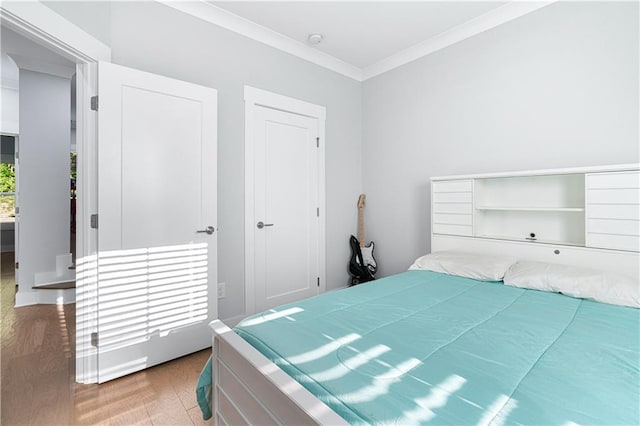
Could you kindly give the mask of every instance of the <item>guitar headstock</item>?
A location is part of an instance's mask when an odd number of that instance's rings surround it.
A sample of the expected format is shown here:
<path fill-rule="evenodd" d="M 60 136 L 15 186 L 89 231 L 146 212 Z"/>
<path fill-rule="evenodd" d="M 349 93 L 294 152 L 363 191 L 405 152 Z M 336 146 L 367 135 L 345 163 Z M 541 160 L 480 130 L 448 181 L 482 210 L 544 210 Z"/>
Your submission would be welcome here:
<path fill-rule="evenodd" d="M 360 194 L 357 205 L 358 208 L 360 209 L 364 208 L 366 196 L 365 194 Z"/>

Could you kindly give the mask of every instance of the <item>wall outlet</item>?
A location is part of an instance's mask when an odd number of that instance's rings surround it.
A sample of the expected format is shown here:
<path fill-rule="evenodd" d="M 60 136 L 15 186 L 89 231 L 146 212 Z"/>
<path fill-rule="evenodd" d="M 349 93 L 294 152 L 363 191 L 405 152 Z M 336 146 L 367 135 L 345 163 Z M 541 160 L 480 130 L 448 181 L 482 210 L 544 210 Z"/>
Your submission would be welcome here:
<path fill-rule="evenodd" d="M 217 291 L 217 295 L 218 299 L 221 299 L 226 297 L 226 284 L 224 283 L 218 283 Z"/>

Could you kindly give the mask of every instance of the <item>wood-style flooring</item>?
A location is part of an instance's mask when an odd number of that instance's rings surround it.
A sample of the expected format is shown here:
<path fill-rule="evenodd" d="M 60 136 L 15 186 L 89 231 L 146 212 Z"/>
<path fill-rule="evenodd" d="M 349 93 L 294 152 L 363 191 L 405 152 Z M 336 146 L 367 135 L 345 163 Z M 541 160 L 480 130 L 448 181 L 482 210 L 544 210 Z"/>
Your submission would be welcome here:
<path fill-rule="evenodd" d="M 203 425 L 213 423 L 203 421 L 195 398 L 195 385 L 199 374 L 210 353 L 206 350 L 100 385 L 80 385 L 75 383 L 75 305 L 42 305 L 14 308 L 15 296 L 15 286 L 13 266 L 13 253 L 3 253 L 1 261 L 0 301 L 1 309 L 1 339 L 0 424 L 4 426 L 15 425 L 64 425 L 73 424 L 130 425 Z"/>

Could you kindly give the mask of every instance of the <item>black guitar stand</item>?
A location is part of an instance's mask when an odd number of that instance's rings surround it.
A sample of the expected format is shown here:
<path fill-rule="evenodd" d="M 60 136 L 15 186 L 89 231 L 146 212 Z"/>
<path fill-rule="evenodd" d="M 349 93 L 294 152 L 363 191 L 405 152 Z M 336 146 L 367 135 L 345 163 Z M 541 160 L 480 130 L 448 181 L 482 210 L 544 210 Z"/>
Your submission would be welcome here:
<path fill-rule="evenodd" d="M 368 282 L 373 280 L 373 278 L 363 277 L 354 276 L 350 276 L 349 284 L 348 285 L 349 287 Z"/>

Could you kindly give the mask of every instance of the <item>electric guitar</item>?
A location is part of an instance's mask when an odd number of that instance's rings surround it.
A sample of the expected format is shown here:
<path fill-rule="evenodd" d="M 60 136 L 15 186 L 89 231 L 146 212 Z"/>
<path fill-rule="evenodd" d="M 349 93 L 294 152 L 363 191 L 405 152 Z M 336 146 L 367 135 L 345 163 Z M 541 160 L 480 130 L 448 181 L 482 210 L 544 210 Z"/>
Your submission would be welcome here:
<path fill-rule="evenodd" d="M 351 235 L 350 242 L 352 253 L 349 265 L 349 270 L 353 278 L 352 282 L 366 282 L 374 279 L 374 276 L 377 270 L 377 264 L 373 255 L 374 247 L 374 243 L 372 242 L 365 246 L 364 219 L 364 207 L 366 198 L 365 194 L 360 194 L 358 201 L 358 239 Z"/>

